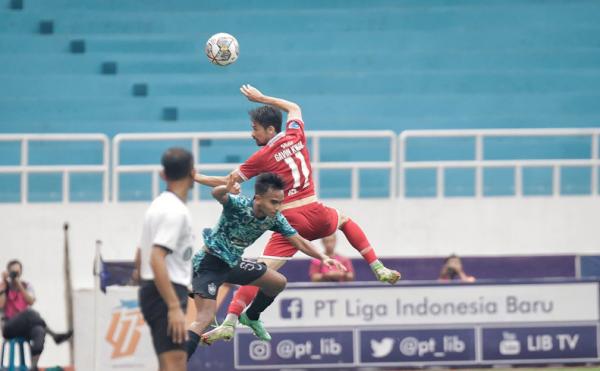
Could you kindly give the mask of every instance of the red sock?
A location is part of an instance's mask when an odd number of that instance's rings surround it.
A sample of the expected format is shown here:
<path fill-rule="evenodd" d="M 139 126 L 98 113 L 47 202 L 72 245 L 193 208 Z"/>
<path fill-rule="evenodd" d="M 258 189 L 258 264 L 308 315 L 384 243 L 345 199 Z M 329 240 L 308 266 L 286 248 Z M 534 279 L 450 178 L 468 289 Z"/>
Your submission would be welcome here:
<path fill-rule="evenodd" d="M 239 317 L 246 307 L 253 301 L 257 294 L 259 290 L 259 288 L 255 286 L 241 286 L 236 292 L 228 308 L 228 312 L 236 315 Z"/>
<path fill-rule="evenodd" d="M 341 230 L 344 234 L 352 246 L 361 254 L 368 264 L 372 263 L 378 259 L 366 236 L 362 230 L 353 220 L 349 219 L 342 227 Z"/>

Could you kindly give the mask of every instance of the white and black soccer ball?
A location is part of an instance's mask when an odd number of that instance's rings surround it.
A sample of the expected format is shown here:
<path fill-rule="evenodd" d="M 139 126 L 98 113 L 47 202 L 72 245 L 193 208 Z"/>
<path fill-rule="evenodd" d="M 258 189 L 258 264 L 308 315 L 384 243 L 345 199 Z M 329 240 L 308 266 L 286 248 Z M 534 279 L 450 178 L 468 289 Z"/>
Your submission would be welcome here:
<path fill-rule="evenodd" d="M 231 64 L 236 61 L 239 55 L 239 44 L 235 37 L 227 33 L 217 33 L 209 38 L 207 42 L 205 51 L 208 58 L 211 63 L 221 66 L 225 66 Z"/>

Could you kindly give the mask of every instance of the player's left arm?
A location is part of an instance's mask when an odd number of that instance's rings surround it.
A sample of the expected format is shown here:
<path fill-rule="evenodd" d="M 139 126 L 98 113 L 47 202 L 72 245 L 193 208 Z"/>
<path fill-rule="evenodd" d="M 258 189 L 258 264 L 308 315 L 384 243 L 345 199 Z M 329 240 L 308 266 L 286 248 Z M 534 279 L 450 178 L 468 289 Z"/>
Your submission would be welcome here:
<path fill-rule="evenodd" d="M 323 262 L 323 264 L 330 268 L 334 268 L 334 267 L 338 270 L 345 272 L 346 270 L 345 266 L 338 261 L 329 257 L 321 252 L 311 243 L 297 233 L 293 235 L 286 237 L 291 244 L 299 250 L 305 254 L 309 256 L 317 259 Z"/>
<path fill-rule="evenodd" d="M 265 95 L 257 89 L 249 84 L 244 84 L 240 89 L 243 95 L 244 95 L 251 101 L 269 105 L 273 106 L 286 112 L 288 116 L 287 120 L 290 121 L 294 120 L 298 120 L 302 121 L 302 114 L 300 106 L 296 103 L 283 99 L 269 96 Z"/>

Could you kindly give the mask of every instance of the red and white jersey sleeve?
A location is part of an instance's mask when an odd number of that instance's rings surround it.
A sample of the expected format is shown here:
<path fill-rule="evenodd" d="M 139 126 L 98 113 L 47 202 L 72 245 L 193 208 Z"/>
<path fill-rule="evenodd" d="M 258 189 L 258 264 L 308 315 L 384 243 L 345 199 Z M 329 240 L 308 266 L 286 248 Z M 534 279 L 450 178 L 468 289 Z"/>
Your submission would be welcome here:
<path fill-rule="evenodd" d="M 285 182 L 285 196 L 284 203 L 286 203 L 314 195 L 314 185 L 308 149 L 306 146 L 306 139 L 304 129 L 304 123 L 300 120 L 291 120 L 286 123 L 285 132 L 280 133 L 275 137 L 266 145 L 251 156 L 239 167 L 238 172 L 243 179 L 247 180 L 263 172 L 273 172 L 280 176 Z"/>

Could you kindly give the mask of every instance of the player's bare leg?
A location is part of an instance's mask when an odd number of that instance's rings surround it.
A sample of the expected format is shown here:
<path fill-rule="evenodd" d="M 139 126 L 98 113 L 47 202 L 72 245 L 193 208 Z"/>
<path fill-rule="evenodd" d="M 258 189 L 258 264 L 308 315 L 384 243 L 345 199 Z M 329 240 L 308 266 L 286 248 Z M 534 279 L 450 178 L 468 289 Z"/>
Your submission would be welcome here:
<path fill-rule="evenodd" d="M 237 324 L 239 318 L 241 314 L 245 309 L 254 299 L 258 292 L 259 288 L 255 286 L 241 286 L 236 292 L 228 308 L 228 313 L 223 323 Z M 277 271 L 285 264 L 287 260 L 279 259 L 259 258 L 258 262 L 266 264 L 268 268 Z"/>
<path fill-rule="evenodd" d="M 202 339 L 203 342 L 209 344 L 217 340 L 228 340 L 232 338 L 238 321 L 242 324 L 251 328 L 253 332 L 259 339 L 269 341 L 271 337 L 264 327 L 263 323 L 258 318 L 261 312 L 269 306 L 277 295 L 284 289 L 287 282 L 285 277 L 273 269 L 268 269 L 264 275 L 255 281 L 246 286 L 241 287 L 238 291 L 242 290 L 242 296 L 249 294 L 253 295 L 247 299 L 234 299 L 232 305 L 240 305 L 239 300 L 244 302 L 242 309 L 246 307 L 249 302 L 253 302 L 245 313 L 236 314 L 230 312 L 222 324 L 216 328 L 203 334 Z M 274 260 L 281 263 L 272 264 L 278 269 L 286 262 Z M 269 265 L 265 262 L 269 268 Z"/>
<path fill-rule="evenodd" d="M 338 229 L 342 231 L 350 243 L 361 255 L 368 263 L 376 277 L 379 281 L 394 284 L 399 280 L 401 275 L 398 271 L 387 268 L 383 264 L 377 257 L 374 250 L 363 231 L 356 223 L 346 216 L 340 214 L 338 225 Z"/>
<path fill-rule="evenodd" d="M 201 339 L 202 334 L 205 330 L 214 320 L 217 308 L 215 300 L 203 298 L 198 295 L 194 295 L 194 302 L 196 309 L 196 316 L 194 322 L 193 321 L 188 329 L 188 336 L 189 340 L 186 342 L 187 356 L 188 361 L 195 351 Z"/>

